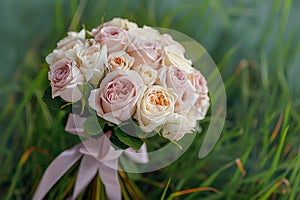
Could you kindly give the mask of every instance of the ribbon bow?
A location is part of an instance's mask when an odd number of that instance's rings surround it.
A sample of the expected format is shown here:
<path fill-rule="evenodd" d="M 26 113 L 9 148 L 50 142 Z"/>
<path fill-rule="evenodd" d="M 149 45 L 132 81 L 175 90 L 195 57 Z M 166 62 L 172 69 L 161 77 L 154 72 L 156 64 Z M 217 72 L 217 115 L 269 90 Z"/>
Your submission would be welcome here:
<path fill-rule="evenodd" d="M 112 147 L 108 138 L 104 136 L 97 139 L 90 138 L 75 146 L 69 149 L 64 151 L 56 157 L 48 167 L 45 172 L 33 197 L 33 200 L 41 200 L 61 177 L 82 157 L 75 185 L 73 192 L 72 199 L 76 199 L 76 198 L 84 188 L 88 185 L 98 172 L 101 180 L 104 184 L 106 193 L 108 198 L 114 200 L 121 200 L 121 191 L 118 179 L 118 174 L 117 170 L 118 164 L 118 159 L 123 152 L 132 160 L 138 163 L 148 163 L 148 159 L 146 145 L 143 144 L 137 155 L 133 149 L 129 148 L 125 150 L 116 150 Z M 81 136 L 84 136 L 84 132 L 83 123 L 87 120 L 76 115 L 70 114 L 65 129 L 65 131 Z"/>

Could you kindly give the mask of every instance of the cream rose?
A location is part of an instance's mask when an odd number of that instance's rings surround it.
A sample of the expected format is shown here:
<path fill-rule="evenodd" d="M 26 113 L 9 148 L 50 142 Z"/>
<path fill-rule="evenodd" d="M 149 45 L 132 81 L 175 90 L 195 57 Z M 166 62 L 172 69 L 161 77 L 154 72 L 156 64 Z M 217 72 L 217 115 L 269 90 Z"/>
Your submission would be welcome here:
<path fill-rule="evenodd" d="M 189 126 L 189 122 L 188 118 L 184 115 L 173 113 L 168 117 L 164 126 L 163 127 L 162 132 L 162 136 L 172 141 L 177 141 L 181 139 L 185 134 L 191 133 L 194 131 L 194 127 Z"/>
<path fill-rule="evenodd" d="M 124 29 L 113 26 L 106 26 L 104 27 L 99 27 L 95 29 L 92 30 L 92 34 L 94 35 L 96 41 L 102 45 L 106 45 L 108 54 L 115 52 L 124 50 L 127 48 L 127 44 L 129 43 L 131 39 L 129 34 Z"/>
<path fill-rule="evenodd" d="M 50 65 L 54 63 L 63 58 L 66 58 L 70 60 L 74 60 L 77 61 L 77 57 L 76 52 L 80 51 L 84 46 L 85 44 L 85 30 L 81 30 L 79 33 L 75 32 L 68 32 L 68 36 L 64 38 L 57 43 L 57 47 L 53 50 L 53 52 L 46 56 L 46 62 Z"/>
<path fill-rule="evenodd" d="M 85 47 L 77 52 L 77 56 L 79 60 L 78 62 L 79 62 L 80 69 L 83 73 L 85 77 L 86 81 L 87 81 L 96 86 L 97 86 L 105 71 L 107 64 L 107 50 L 105 45 L 101 48 L 100 44 L 99 44 L 93 40 L 88 40 L 86 43 Z"/>
<path fill-rule="evenodd" d="M 161 39 L 161 35 L 158 30 L 152 28 L 148 26 L 143 26 L 143 28 L 137 28 L 129 30 L 128 32 L 132 35 L 136 37 L 140 37 L 145 40 L 149 40 L 154 41 L 160 43 L 162 38 Z"/>
<path fill-rule="evenodd" d="M 138 101 L 143 93 L 145 89 L 143 82 L 139 75 L 135 71 L 131 70 L 115 70 L 114 72 L 108 73 L 102 81 L 99 88 L 91 91 L 90 97 L 88 99 L 90 107 L 97 111 L 97 115 L 113 123 L 118 124 L 131 118 L 134 113 L 136 109 L 136 105 Z"/>
<path fill-rule="evenodd" d="M 50 67 L 50 71 L 48 73 L 48 77 L 51 82 L 52 92 L 52 98 L 59 96 L 63 99 L 70 102 L 75 102 L 81 99 L 82 95 L 82 93 L 78 87 L 78 85 L 81 85 L 85 81 L 83 76 L 76 63 L 76 62 L 64 58 L 49 66 Z"/>
<path fill-rule="evenodd" d="M 134 63 L 134 57 L 129 56 L 126 52 L 122 51 L 117 52 L 113 53 L 108 56 L 108 65 L 109 71 L 113 71 L 118 69 L 123 70 L 130 70 Z"/>
<path fill-rule="evenodd" d="M 191 108 L 195 103 L 199 95 L 196 91 L 195 87 L 192 85 L 185 71 L 175 66 L 172 66 L 168 67 L 163 67 L 163 68 L 159 70 L 159 74 L 157 83 L 163 86 L 174 90 L 177 96 L 177 101 L 175 105 L 175 112 L 178 113 L 188 113 Z"/>
<path fill-rule="evenodd" d="M 146 90 L 142 97 L 139 101 L 137 105 L 137 109 L 135 117 L 137 120 L 142 131 L 147 133 L 151 132 L 165 123 L 170 114 L 174 113 L 174 107 L 176 100 L 176 96 L 172 90 L 157 85 L 153 85 Z"/>
<path fill-rule="evenodd" d="M 192 84 L 196 89 L 196 90 L 199 95 L 199 96 L 194 105 L 191 112 L 192 112 L 194 117 L 199 120 L 204 119 L 205 116 L 209 108 L 210 104 L 210 99 L 208 95 L 208 91 L 207 82 L 204 77 L 198 70 L 194 69 L 193 70 L 194 73 L 189 74 L 189 78 Z"/>
<path fill-rule="evenodd" d="M 185 58 L 183 53 L 174 45 L 170 46 L 168 46 L 164 48 L 163 53 L 164 57 L 162 62 L 164 66 L 169 66 L 174 65 L 185 71 L 187 72 L 185 73 L 190 73 L 193 71 L 192 64 L 191 60 L 189 60 Z"/>
<path fill-rule="evenodd" d="M 143 80 L 144 84 L 149 87 L 149 86 L 153 85 L 156 80 L 157 76 L 157 74 L 158 74 L 156 70 L 155 71 L 152 67 L 145 65 L 140 65 L 138 66 L 134 69 L 139 74 Z"/>
<path fill-rule="evenodd" d="M 171 35 L 167 34 L 163 34 L 161 37 L 162 44 L 164 47 L 169 46 L 176 46 L 177 50 L 183 54 L 185 53 L 185 48 L 178 42 L 173 39 Z"/>
<path fill-rule="evenodd" d="M 152 67 L 155 69 L 157 69 L 159 65 L 159 60 L 160 62 L 162 54 L 161 52 L 161 48 L 160 44 L 153 40 L 148 40 L 144 39 L 141 37 L 136 37 L 129 45 L 127 51 L 127 53 L 131 56 L 135 58 L 134 66 L 132 67 L 135 67 L 139 65 L 147 65 Z"/>
<path fill-rule="evenodd" d="M 115 26 L 119 28 L 126 29 L 124 30 L 129 30 L 138 28 L 137 24 L 133 22 L 128 21 L 130 20 L 119 18 L 115 18 L 110 21 L 104 23 L 103 26 Z"/>

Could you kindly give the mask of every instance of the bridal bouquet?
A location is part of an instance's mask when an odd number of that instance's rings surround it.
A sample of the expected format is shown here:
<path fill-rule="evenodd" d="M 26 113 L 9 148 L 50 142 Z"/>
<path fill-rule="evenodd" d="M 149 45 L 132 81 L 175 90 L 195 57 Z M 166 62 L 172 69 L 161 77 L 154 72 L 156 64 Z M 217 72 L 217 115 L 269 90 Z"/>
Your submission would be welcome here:
<path fill-rule="evenodd" d="M 145 140 L 149 137 L 157 134 L 173 143 L 183 138 L 185 134 L 193 133 L 199 120 L 204 119 L 210 105 L 207 83 L 200 71 L 194 68 L 192 61 L 185 57 L 185 48 L 168 34 L 162 34 L 157 30 L 147 26 L 140 27 L 126 19 L 115 18 L 112 20 L 104 23 L 89 31 L 83 29 L 79 32 L 68 32 L 68 35 L 57 43 L 57 47 L 45 58 L 49 66 L 48 78 L 50 82 L 50 86 L 46 91 L 43 98 L 48 106 L 69 112 L 74 114 L 82 120 L 78 128 L 82 129 L 80 137 L 96 139 L 103 135 L 107 138 L 113 151 L 125 150 L 129 148 L 135 151 L 140 150 Z M 97 153 L 87 147 L 92 152 L 89 154 L 97 157 Z"/>
<path fill-rule="evenodd" d="M 156 30 L 147 26 L 140 28 L 134 23 L 124 19 L 115 18 L 111 21 L 105 23 L 89 32 L 83 30 L 79 32 L 69 32 L 67 37 L 58 42 L 56 49 L 45 58 L 50 67 L 48 77 L 51 83 L 51 95 L 55 101 L 60 103 L 60 108 L 64 109 L 78 102 L 79 114 L 84 114 L 88 111 L 96 111 L 98 119 L 103 128 L 111 129 L 111 138 L 120 140 L 121 147 L 128 146 L 139 149 L 139 137 L 134 137 L 135 141 L 131 144 L 127 144 L 118 134 L 119 127 L 128 124 L 128 120 L 136 122 L 138 128 L 144 133 L 137 135 L 141 137 L 154 131 L 164 137 L 172 141 L 176 141 L 182 138 L 186 133 L 192 133 L 198 121 L 204 118 L 209 107 L 209 101 L 208 90 L 205 79 L 199 71 L 192 67 L 192 62 L 184 56 L 185 51 L 184 47 L 167 34 L 161 34 Z M 50 102 L 50 107 L 55 102 Z"/>

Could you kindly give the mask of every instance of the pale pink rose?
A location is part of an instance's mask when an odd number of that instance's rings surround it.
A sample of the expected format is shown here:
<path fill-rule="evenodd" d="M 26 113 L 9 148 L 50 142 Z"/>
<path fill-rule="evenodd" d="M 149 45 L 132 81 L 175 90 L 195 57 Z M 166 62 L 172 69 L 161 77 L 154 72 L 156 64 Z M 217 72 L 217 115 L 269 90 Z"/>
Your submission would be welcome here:
<path fill-rule="evenodd" d="M 83 75 L 79 69 L 76 63 L 76 62 L 64 58 L 51 65 L 50 66 L 50 70 L 48 73 L 48 77 L 51 82 L 52 92 L 52 98 L 59 96 L 63 99 L 70 102 L 75 102 L 81 99 L 82 95 L 82 93 L 78 87 L 78 85 L 82 85 L 85 80 Z"/>
<path fill-rule="evenodd" d="M 171 35 L 167 34 L 163 34 L 161 39 L 164 46 L 174 46 L 172 45 L 176 46 L 176 47 L 180 52 L 185 53 L 185 48 L 178 42 L 173 39 Z"/>
<path fill-rule="evenodd" d="M 189 79 L 193 85 L 196 89 L 198 93 L 204 94 L 204 95 L 208 93 L 208 91 L 207 82 L 205 78 L 200 72 L 201 71 L 199 71 L 195 69 L 193 69 L 193 73 L 189 74 Z"/>
<path fill-rule="evenodd" d="M 134 67 L 141 65 L 147 65 L 152 67 L 156 69 L 158 68 L 160 60 L 162 55 L 161 48 L 160 44 L 156 42 L 157 41 L 143 39 L 142 37 L 136 37 L 129 45 L 127 51 L 127 53 L 131 56 L 135 58 Z"/>
<path fill-rule="evenodd" d="M 104 23 L 103 26 L 115 26 L 119 28 L 126 29 L 124 30 L 129 30 L 133 29 L 138 28 L 137 24 L 126 19 L 119 18 L 115 18 L 110 21 Z"/>
<path fill-rule="evenodd" d="M 197 100 L 193 107 L 190 109 L 193 111 L 194 115 L 195 116 L 197 120 L 201 120 L 205 118 L 207 112 L 210 106 L 210 99 L 208 95 L 200 95 L 200 96 Z"/>
<path fill-rule="evenodd" d="M 102 81 L 99 88 L 91 91 L 89 99 L 88 99 L 90 107 L 97 111 L 97 115 L 113 123 L 118 124 L 131 118 L 134 113 L 136 109 L 136 105 L 141 96 L 145 90 L 145 86 L 140 76 L 135 71 L 131 70 L 115 70 L 114 72 L 108 73 Z"/>
<path fill-rule="evenodd" d="M 207 82 L 204 77 L 198 70 L 194 69 L 194 73 L 189 74 L 189 78 L 192 84 L 196 89 L 196 90 L 199 95 L 198 99 L 197 100 L 191 110 L 193 111 L 191 111 L 196 119 L 199 120 L 204 119 L 207 112 L 209 108 L 210 104 L 210 99 L 208 95 L 208 91 Z"/>
<path fill-rule="evenodd" d="M 68 36 L 64 38 L 57 43 L 57 47 L 51 53 L 47 55 L 46 60 L 46 61 L 49 65 L 53 64 L 59 60 L 63 58 L 67 58 L 68 59 L 77 61 L 77 57 L 76 52 L 80 51 L 84 46 L 85 44 L 85 31 L 83 30 L 82 29 L 79 33 L 75 32 L 68 32 Z"/>
<path fill-rule="evenodd" d="M 119 51 L 114 53 L 113 53 L 108 56 L 108 65 L 109 71 L 113 71 L 118 69 L 123 70 L 130 70 L 132 68 L 135 58 L 130 56 L 124 51 Z"/>
<path fill-rule="evenodd" d="M 119 51 L 125 50 L 127 48 L 127 44 L 131 41 L 130 36 L 124 29 L 113 26 L 107 26 L 103 27 L 99 27 L 95 29 L 92 30 L 92 34 L 94 35 L 96 41 L 102 45 L 106 45 L 108 54 Z"/>
<path fill-rule="evenodd" d="M 157 85 L 153 85 L 146 90 L 142 97 L 139 101 L 137 105 L 137 110 L 135 116 L 134 116 L 137 120 L 142 131 L 148 133 L 153 131 L 163 125 L 166 121 L 170 114 L 174 113 L 174 107 L 176 100 L 176 94 L 171 90 L 167 88 Z"/>
<path fill-rule="evenodd" d="M 185 71 L 175 66 L 171 66 L 169 67 L 163 67 L 163 68 L 159 70 L 159 74 L 157 83 L 163 86 L 174 90 L 177 96 L 177 101 L 175 105 L 175 112 L 178 113 L 188 113 L 191 108 L 195 103 L 199 96 L 199 94 L 197 93 L 195 88 L 191 83 Z"/>

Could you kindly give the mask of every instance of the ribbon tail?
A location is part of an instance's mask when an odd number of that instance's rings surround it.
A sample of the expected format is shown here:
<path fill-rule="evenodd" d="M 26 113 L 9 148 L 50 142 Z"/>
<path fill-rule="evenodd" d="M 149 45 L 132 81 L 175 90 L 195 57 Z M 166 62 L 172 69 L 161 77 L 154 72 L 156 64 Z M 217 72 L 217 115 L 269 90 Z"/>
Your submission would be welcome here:
<path fill-rule="evenodd" d="M 81 192 L 91 181 L 95 176 L 97 172 L 98 168 L 98 162 L 100 162 L 96 160 L 91 156 L 84 155 L 81 161 L 74 189 L 72 197 L 72 199 L 76 199 L 77 197 Z"/>
<path fill-rule="evenodd" d="M 131 148 L 129 148 L 124 151 L 125 155 L 129 157 L 132 160 L 137 163 L 141 163 L 144 164 L 149 162 L 149 158 L 148 156 L 146 143 L 145 142 L 137 152 L 133 149 Z"/>
<path fill-rule="evenodd" d="M 105 162 L 105 164 L 99 163 L 99 173 L 102 183 L 104 184 L 107 197 L 111 200 L 121 200 L 122 198 L 121 194 L 121 190 L 118 177 L 118 171 L 116 170 L 118 165 L 118 159 L 114 159 L 116 160 L 113 160 Z"/>
<path fill-rule="evenodd" d="M 69 114 L 67 122 L 65 127 L 65 131 L 70 133 L 84 137 L 85 137 L 85 134 L 83 125 L 86 120 L 86 118 L 83 118 L 77 115 L 73 114 Z"/>
<path fill-rule="evenodd" d="M 44 197 L 48 192 L 61 177 L 80 159 L 81 155 L 80 151 L 79 153 L 79 148 L 81 148 L 83 144 L 79 144 L 69 149 L 64 151 L 55 158 L 48 167 L 45 172 L 33 197 L 33 200 L 40 200 L 44 198 Z"/>

